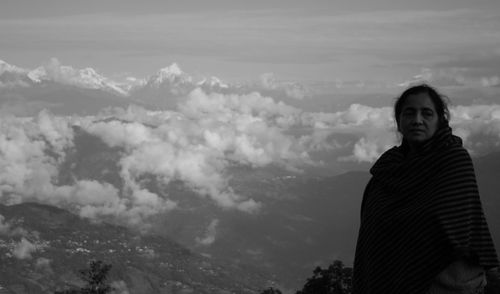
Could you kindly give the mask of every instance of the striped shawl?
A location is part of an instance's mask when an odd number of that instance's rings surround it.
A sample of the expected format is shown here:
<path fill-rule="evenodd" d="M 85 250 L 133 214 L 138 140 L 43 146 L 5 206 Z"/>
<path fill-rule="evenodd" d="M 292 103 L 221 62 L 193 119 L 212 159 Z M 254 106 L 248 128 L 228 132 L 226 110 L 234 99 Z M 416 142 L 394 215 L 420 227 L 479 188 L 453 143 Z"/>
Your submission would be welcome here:
<path fill-rule="evenodd" d="M 461 138 L 452 135 L 450 127 L 437 131 L 432 139 L 426 142 L 416 155 L 406 156 L 407 147 L 405 143 L 384 153 L 370 170 L 372 177 L 365 190 L 361 210 L 361 225 L 358 237 L 354 266 L 353 294 L 425 293 L 437 275 L 452 262 L 460 258 L 471 257 L 486 269 L 497 267 L 499 262 L 481 205 L 472 162 L 468 152 L 463 148 Z"/>

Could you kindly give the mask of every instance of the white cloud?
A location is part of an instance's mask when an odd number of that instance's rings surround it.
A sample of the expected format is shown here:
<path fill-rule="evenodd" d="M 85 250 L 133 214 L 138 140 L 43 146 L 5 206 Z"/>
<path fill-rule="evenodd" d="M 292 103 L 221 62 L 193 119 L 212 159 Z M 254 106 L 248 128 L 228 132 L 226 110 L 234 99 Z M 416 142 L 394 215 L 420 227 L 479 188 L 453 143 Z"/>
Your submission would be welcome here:
<path fill-rule="evenodd" d="M 0 236 L 7 236 L 11 237 L 22 236 L 27 237 L 29 234 L 24 228 L 17 226 L 9 221 L 5 221 L 5 217 L 2 215 L 0 215 Z"/>
<path fill-rule="evenodd" d="M 455 134 L 459 136 L 463 139 L 465 147 L 474 155 L 479 155 L 498 150 L 500 146 L 500 105 L 472 105 L 450 107 L 451 119 L 450 123 Z M 383 152 L 392 146 L 399 144 L 396 140 L 396 133 L 394 123 L 390 117 L 389 109 L 371 108 L 369 112 L 365 107 L 351 107 L 351 109 L 344 113 L 345 116 L 353 119 L 356 125 L 363 121 L 359 128 L 355 128 L 349 127 L 346 131 L 352 133 L 357 132 L 361 132 L 360 138 L 354 145 L 353 150 L 351 155 L 339 158 L 344 161 L 347 160 L 372 162 L 378 158 Z M 366 128 L 369 124 L 375 127 Z M 366 113 L 372 114 L 366 117 Z"/>
<path fill-rule="evenodd" d="M 5 217 L 2 215 L 0 215 L 0 235 L 8 235 L 9 231 L 10 233 L 11 225 L 7 222 L 3 222 L 5 221 Z"/>
<path fill-rule="evenodd" d="M 67 119 L 63 117 L 59 117 L 51 115 L 47 110 L 42 110 L 38 115 L 33 123 L 37 124 L 38 129 L 39 133 L 50 145 L 52 152 L 56 152 L 60 156 L 64 157 L 65 149 L 73 146 L 73 131 Z"/>
<path fill-rule="evenodd" d="M 309 94 L 305 87 L 298 83 L 278 81 L 276 77 L 273 73 L 263 73 L 260 77 L 258 86 L 263 90 L 280 91 L 284 92 L 286 96 L 292 98 L 300 100 L 305 98 Z"/>
<path fill-rule="evenodd" d="M 134 122 L 125 122 L 117 120 L 91 123 L 84 126 L 87 131 L 102 138 L 109 146 L 125 148 L 126 152 L 120 161 L 121 175 L 127 186 L 133 190 L 142 189 L 137 180 L 144 174 L 154 174 L 166 185 L 173 180 L 181 180 L 189 187 L 201 195 L 207 195 L 223 208 L 234 208 L 246 211 L 255 211 L 260 205 L 255 201 L 235 194 L 224 171 L 234 163 L 260 167 L 275 163 L 291 169 L 298 165 L 312 163 L 305 147 L 304 139 L 299 139 L 284 132 L 289 127 L 300 122 L 301 110 L 276 102 L 270 97 L 264 97 L 257 93 L 245 95 L 236 95 L 213 93 L 207 94 L 196 88 L 179 107 L 181 113 L 164 115 L 155 112 L 145 113 L 138 108 L 137 119 L 133 114 L 134 110 L 130 109 L 125 113 L 121 112 L 128 120 L 135 121 L 139 120 L 150 122 L 150 126 Z"/>
<path fill-rule="evenodd" d="M 358 140 L 355 144 L 353 149 L 353 153 L 351 156 L 343 157 L 339 158 L 340 161 L 349 161 L 351 160 L 359 162 L 374 162 L 384 151 L 388 149 L 385 145 L 382 149 L 380 145 L 381 144 L 377 144 L 378 142 L 372 138 L 371 140 L 363 137 Z"/>
<path fill-rule="evenodd" d="M 217 234 L 217 228 L 219 223 L 219 219 L 213 219 L 207 227 L 204 236 L 200 238 L 198 237 L 196 238 L 196 242 L 201 245 L 206 246 L 212 245 L 215 242 Z"/>
<path fill-rule="evenodd" d="M 88 131 L 98 136 L 111 147 L 122 146 L 133 148 L 137 147 L 144 143 L 149 141 L 152 138 L 151 129 L 139 122 L 134 122 L 126 123 L 118 121 L 113 121 L 109 122 L 101 122 L 93 123 L 88 126 Z"/>
<path fill-rule="evenodd" d="M 25 238 L 22 238 L 20 242 L 16 244 L 16 245 L 11 251 L 11 252 L 14 256 L 15 257 L 19 259 L 31 259 L 34 252 L 37 251 L 37 246 Z"/>
<path fill-rule="evenodd" d="M 471 106 L 459 106 L 451 108 L 452 122 L 451 120 L 452 126 L 457 134 L 461 136 L 464 141 L 464 145 L 470 150 L 472 154 L 477 155 L 485 154 L 492 151 L 497 151 L 500 147 L 500 105 L 473 105 Z"/>
<path fill-rule="evenodd" d="M 351 146 L 352 154 L 345 154 L 336 159 L 340 161 L 371 162 L 390 146 L 395 144 L 396 132 L 394 128 L 394 121 L 392 117 L 392 108 L 388 107 L 377 108 L 358 104 L 352 104 L 347 110 L 330 113 L 311 113 L 303 115 L 302 119 L 304 124 L 314 127 L 315 131 L 311 134 L 305 137 L 308 143 L 307 146 L 313 150 L 317 148 L 320 150 L 335 150 L 347 146 Z M 344 142 L 340 142 L 334 139 L 346 134 L 353 136 L 356 141 Z"/>
<path fill-rule="evenodd" d="M 420 74 L 415 75 L 412 79 L 403 82 L 397 85 L 403 87 L 408 87 L 412 85 L 423 83 L 429 83 L 433 85 L 438 87 L 457 86 L 462 86 L 468 83 L 470 84 L 472 82 L 466 78 L 467 69 L 462 67 L 451 67 L 449 68 L 439 68 L 435 69 L 427 68 L 422 68 Z"/>
<path fill-rule="evenodd" d="M 6 118 L 0 122 L 0 184 L 0 191 L 6 202 L 17 203 L 21 201 L 22 195 L 33 195 L 38 191 L 44 191 L 50 182 L 50 178 L 57 174 L 56 160 L 50 156 L 46 156 L 45 151 L 49 148 L 38 127 L 32 120 L 24 119 Z"/>
<path fill-rule="evenodd" d="M 481 78 L 481 82 L 484 87 L 496 87 L 500 86 L 500 77 L 495 75 L 496 76 L 486 77 Z"/>
<path fill-rule="evenodd" d="M 73 135 L 71 125 L 74 121 L 66 118 L 53 116 L 46 112 L 41 112 L 35 119 L 7 118 L 0 121 L 1 132 L 0 137 L 0 190 L 4 203 L 11 204 L 34 200 L 75 209 L 81 216 L 90 217 L 112 216 L 136 224 L 153 214 L 173 208 L 176 205 L 167 199 L 160 199 L 156 196 L 142 189 L 134 189 L 129 193 L 120 193 L 118 188 L 108 183 L 102 183 L 94 180 L 78 179 L 71 185 L 58 185 L 59 164 L 63 161 L 66 151 L 73 146 Z M 61 155 L 55 158 L 53 154 Z"/>
<path fill-rule="evenodd" d="M 216 204 L 225 209 L 234 209 L 247 212 L 257 212 L 262 204 L 246 195 L 236 192 L 231 185 L 230 167 L 241 165 L 254 168 L 277 166 L 296 172 L 326 164 L 315 160 L 315 153 L 335 154 L 328 164 L 336 161 L 372 162 L 385 150 L 398 143 L 391 107 L 372 107 L 354 103 L 344 110 L 331 113 L 307 112 L 257 93 L 239 94 L 205 93 L 200 89 L 196 89 L 183 99 L 177 111 L 151 111 L 135 106 L 124 109 L 109 109 L 97 116 L 78 117 L 61 117 L 44 110 L 32 118 L 0 117 L 0 190 L 2 203 L 10 204 L 33 200 L 69 208 L 83 216 L 93 218 L 112 217 L 137 226 L 152 216 L 178 208 L 179 203 L 173 201 L 165 188 L 172 182 L 180 181 L 200 197 Z M 72 174 L 65 183 L 59 182 L 60 168 L 69 154 L 76 149 L 74 125 L 100 139 L 115 152 L 118 182 L 109 183 L 97 178 L 79 178 Z M 452 125 L 456 133 L 463 137 L 466 146 L 474 154 L 482 154 L 500 148 L 500 105 L 475 105 L 452 107 Z M 0 231 L 8 231 L 8 223 L 0 221 Z M 148 177 L 158 183 L 158 187 L 152 187 L 147 181 Z"/>

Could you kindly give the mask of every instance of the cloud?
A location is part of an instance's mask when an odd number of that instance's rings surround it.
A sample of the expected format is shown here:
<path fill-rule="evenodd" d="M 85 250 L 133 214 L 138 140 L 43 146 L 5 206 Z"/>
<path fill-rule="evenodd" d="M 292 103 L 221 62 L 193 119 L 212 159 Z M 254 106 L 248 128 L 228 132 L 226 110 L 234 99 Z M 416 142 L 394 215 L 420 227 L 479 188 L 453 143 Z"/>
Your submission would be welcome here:
<path fill-rule="evenodd" d="M 437 63 L 432 67 L 442 70 L 449 71 L 455 69 L 460 69 L 465 78 L 477 80 L 498 76 L 498 69 L 500 65 L 500 51 L 497 46 L 492 46 L 487 49 L 476 50 L 475 52 L 461 52 L 451 56 L 447 61 Z"/>
<path fill-rule="evenodd" d="M 473 155 L 483 155 L 498 150 L 500 146 L 500 105 L 483 105 L 461 106 L 453 107 L 451 110 L 452 120 L 451 122 L 455 132 L 462 137 L 465 146 L 470 150 Z"/>
<path fill-rule="evenodd" d="M 36 244 L 31 243 L 30 241 L 23 237 L 19 243 L 11 250 L 11 253 L 18 259 L 31 259 L 34 252 L 38 250 Z"/>
<path fill-rule="evenodd" d="M 500 85 L 500 77 L 497 75 L 489 77 L 482 77 L 481 80 L 481 84 L 485 87 L 499 87 Z"/>
<path fill-rule="evenodd" d="M 264 97 L 257 93 L 245 95 L 212 93 L 207 94 L 200 89 L 195 89 L 179 107 L 179 113 L 168 112 L 164 113 L 154 112 L 146 113 L 137 108 L 119 112 L 131 122 L 117 120 L 85 124 L 84 128 L 90 133 L 99 137 L 111 147 L 120 147 L 127 151 L 120 161 L 121 176 L 126 186 L 135 191 L 143 188 L 137 179 L 146 174 L 156 175 L 165 185 L 175 180 L 180 180 L 199 194 L 208 196 L 223 208 L 234 208 L 245 211 L 255 211 L 261 205 L 255 201 L 236 194 L 229 185 L 229 178 L 225 171 L 232 165 L 239 164 L 260 167 L 275 164 L 294 170 L 298 165 L 312 163 L 307 152 L 304 138 L 299 138 L 286 134 L 284 130 L 295 124 L 301 123 L 301 110 L 274 101 L 271 97 Z M 137 109 L 137 115 L 132 114 Z M 138 123 L 137 120 L 148 124 Z"/>
<path fill-rule="evenodd" d="M 4 222 L 5 218 L 3 215 L 0 215 L 0 235 L 8 235 L 8 234 L 10 231 L 11 227 L 9 223 Z"/>
<path fill-rule="evenodd" d="M 384 151 L 388 149 L 386 145 L 381 145 L 386 142 L 381 142 L 375 139 L 373 137 L 369 139 L 365 137 L 362 137 L 354 144 L 353 153 L 352 155 L 344 157 L 340 157 L 338 161 L 345 161 L 368 162 L 374 162 Z"/>
<path fill-rule="evenodd" d="M 489 87 L 498 87 L 500 83 L 498 73 L 498 69 L 500 65 L 500 50 L 490 49 L 484 50 L 478 50 L 475 52 L 459 52 L 450 55 L 446 61 L 438 62 L 432 64 L 428 67 L 422 68 L 420 72 L 411 78 L 403 82 L 399 83 L 399 86 L 406 87 L 415 84 L 425 82 L 438 87 L 472 87 L 476 88 Z"/>
<path fill-rule="evenodd" d="M 71 118 L 56 117 L 46 112 L 41 112 L 37 118 L 29 119 L 15 118 L 11 117 L 2 120 L 0 126 L 2 130 L 0 137 L 0 162 L 2 166 L 0 170 L 0 191 L 4 203 L 12 204 L 27 201 L 37 201 L 66 207 L 76 210 L 81 216 L 94 218 L 104 216 L 112 216 L 136 224 L 149 216 L 169 209 L 174 206 L 170 200 L 160 200 L 157 196 L 142 189 L 132 189 L 130 193 L 120 193 L 117 187 L 105 182 L 83 179 L 75 179 L 72 184 L 62 185 L 58 184 L 58 180 L 60 164 L 64 162 L 67 151 L 73 147 L 73 134 L 71 126 L 74 122 Z"/>
<path fill-rule="evenodd" d="M 16 203 L 20 202 L 21 194 L 36 194 L 37 191 L 45 189 L 50 178 L 57 174 L 56 159 L 46 155 L 44 151 L 49 148 L 48 145 L 38 127 L 35 120 L 26 119 L 6 118 L 1 121 L 0 127 L 1 131 L 0 138 L 0 162 L 2 166 L 0 169 L 0 191 L 4 198 L 4 202 L 11 203 Z"/>
<path fill-rule="evenodd" d="M 412 79 L 403 82 L 397 85 L 406 88 L 416 84 L 424 83 L 428 83 L 438 87 L 463 86 L 470 82 L 466 79 L 467 70 L 466 68 L 456 67 L 452 67 L 450 68 L 439 68 L 435 69 L 427 68 L 422 68 L 420 74 L 415 75 Z"/>
<path fill-rule="evenodd" d="M 52 115 L 46 110 L 41 110 L 38 115 L 35 122 L 37 125 L 39 133 L 43 138 L 51 147 L 51 151 L 64 158 L 65 149 L 72 147 L 73 141 L 73 131 L 70 124 L 68 122 L 64 117 L 59 117 Z"/>
<path fill-rule="evenodd" d="M 1 116 L 0 121 L 0 190 L 2 203 L 11 204 L 29 201 L 36 201 L 68 208 L 82 216 L 95 219 L 112 218 L 133 226 L 140 226 L 153 216 L 182 208 L 183 202 L 178 195 L 169 195 L 169 185 L 179 183 L 199 197 L 226 210 L 231 209 L 256 214 L 263 204 L 233 187 L 230 170 L 238 165 L 253 168 L 279 167 L 293 174 L 331 164 L 373 162 L 383 152 L 399 142 L 392 115 L 392 107 L 373 107 L 354 103 L 347 108 L 334 112 L 308 112 L 256 92 L 246 94 L 206 92 L 197 87 L 181 100 L 176 111 L 151 111 L 138 106 L 109 109 L 95 116 L 57 116 L 45 110 L 34 117 Z M 456 133 L 463 137 L 465 145 L 475 156 L 499 149 L 500 143 L 500 105 L 452 106 L 452 125 Z M 108 173 L 114 173 L 112 177 L 101 177 L 98 171 L 79 173 L 87 158 L 94 158 L 106 168 Z M 0 232 L 11 235 L 13 230 L 9 223 L 0 218 Z M 213 231 L 208 230 L 206 238 L 199 237 L 200 243 L 210 243 L 217 225 L 213 224 Z M 90 149 L 90 138 L 103 146 Z M 86 154 L 95 151 L 103 154 Z"/>
<path fill-rule="evenodd" d="M 21 236 L 26 237 L 30 234 L 23 228 L 18 226 L 17 227 L 15 223 L 11 223 L 10 221 L 5 221 L 5 217 L 2 215 L 0 215 L 0 236 L 16 237 Z"/>
<path fill-rule="evenodd" d="M 303 138 L 307 138 L 309 148 L 326 151 L 351 148 L 351 153 L 342 155 L 336 159 L 339 161 L 371 162 L 392 144 L 395 144 L 396 134 L 394 127 L 394 121 L 392 117 L 392 108 L 388 107 L 372 107 L 359 104 L 351 104 L 348 109 L 332 113 L 307 113 L 302 116 L 303 124 L 308 125 L 314 128 L 314 132 Z M 357 141 L 351 141 L 353 137 Z"/>
<path fill-rule="evenodd" d="M 456 106 L 450 108 L 451 115 L 451 119 L 450 123 L 455 133 L 463 139 L 464 145 L 474 156 L 483 155 L 497 150 L 500 146 L 500 105 L 495 104 L 493 105 L 482 105 Z M 373 128 L 358 128 L 362 133 L 359 139 L 354 145 L 351 156 L 339 157 L 341 161 L 373 162 L 386 150 L 392 146 L 399 144 L 394 136 L 396 133 L 394 123 L 389 120 L 385 120 L 379 115 L 373 115 L 371 120 L 366 120 L 377 127 Z M 366 116 L 362 115 L 367 111 L 353 111 L 352 109 L 344 114 L 349 113 L 358 119 Z M 389 116 L 388 109 L 372 108 L 370 113 L 385 113 Z M 351 128 L 347 132 L 353 132 L 356 130 Z"/>
<path fill-rule="evenodd" d="M 206 229 L 204 237 L 198 237 L 196 238 L 196 242 L 201 245 L 206 246 L 212 245 L 215 242 L 217 234 L 217 228 L 219 224 L 219 219 L 215 219 L 210 222 L 210 223 Z"/>
<path fill-rule="evenodd" d="M 271 91 L 271 93 L 279 96 L 282 92 L 286 98 L 288 97 L 301 100 L 310 95 L 304 86 L 298 83 L 278 81 L 274 73 L 265 73 L 260 76 L 257 91 L 262 90 L 266 90 Z"/>

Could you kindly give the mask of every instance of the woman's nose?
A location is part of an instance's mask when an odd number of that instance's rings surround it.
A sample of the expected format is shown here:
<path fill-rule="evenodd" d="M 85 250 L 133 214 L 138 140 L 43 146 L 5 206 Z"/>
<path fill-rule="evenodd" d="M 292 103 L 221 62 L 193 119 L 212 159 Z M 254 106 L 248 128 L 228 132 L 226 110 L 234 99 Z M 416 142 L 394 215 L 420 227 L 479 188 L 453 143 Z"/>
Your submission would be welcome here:
<path fill-rule="evenodd" d="M 419 113 L 418 112 L 414 115 L 413 119 L 413 123 L 419 124 L 423 122 L 423 116 Z"/>

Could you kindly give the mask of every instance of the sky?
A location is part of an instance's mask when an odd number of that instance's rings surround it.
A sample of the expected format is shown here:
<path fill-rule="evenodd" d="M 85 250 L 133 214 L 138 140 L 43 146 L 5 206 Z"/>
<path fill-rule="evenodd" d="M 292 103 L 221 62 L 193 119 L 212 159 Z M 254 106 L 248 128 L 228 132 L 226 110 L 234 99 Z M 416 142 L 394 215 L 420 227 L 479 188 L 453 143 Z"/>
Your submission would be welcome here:
<path fill-rule="evenodd" d="M 63 63 L 79 68 L 92 67 L 105 74 L 117 78 L 127 76 L 144 77 L 174 62 L 190 73 L 216 76 L 229 81 L 248 81 L 270 71 L 280 79 L 295 81 L 318 88 L 353 87 L 372 89 L 392 87 L 405 82 L 417 75 L 432 74 L 448 84 L 456 80 L 478 87 L 490 81 L 497 85 L 500 65 L 500 2 L 495 0 L 465 1 L 461 0 L 415 1 L 382 0 L 364 1 L 321 1 L 276 0 L 266 1 L 215 0 L 211 1 L 152 1 L 110 0 L 102 1 L 48 0 L 42 1 L 20 0 L 2 0 L 0 14 L 0 59 L 22 67 L 33 68 L 53 57 L 58 58 Z"/>

